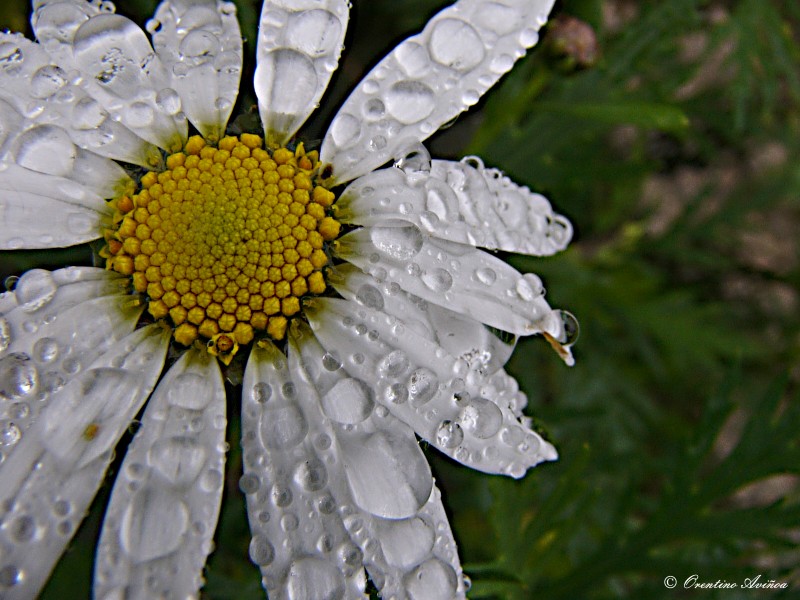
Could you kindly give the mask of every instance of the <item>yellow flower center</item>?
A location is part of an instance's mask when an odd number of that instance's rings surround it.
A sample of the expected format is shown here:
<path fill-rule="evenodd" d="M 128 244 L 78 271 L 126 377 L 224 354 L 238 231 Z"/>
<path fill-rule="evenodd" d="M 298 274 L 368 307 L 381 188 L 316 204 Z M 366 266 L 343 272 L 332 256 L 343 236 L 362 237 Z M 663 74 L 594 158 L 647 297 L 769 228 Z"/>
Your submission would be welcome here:
<path fill-rule="evenodd" d="M 327 213 L 335 194 L 315 183 L 318 160 L 316 152 L 306 154 L 301 144 L 294 152 L 286 148 L 265 150 L 258 135 L 223 138 L 215 148 L 198 135 L 189 139 L 183 150 L 166 157 L 166 170 L 143 175 L 138 192 L 115 199 L 116 229 L 106 232 L 106 246 L 103 251 L 109 269 L 131 276 L 135 290 L 147 296 L 149 313 L 156 319 L 170 319 L 175 340 L 188 346 L 201 337 L 207 339 L 210 352 L 229 362 L 239 345 L 251 343 L 256 331 L 264 331 L 276 340 L 284 337 L 289 319 L 300 311 L 302 296 L 321 293 L 326 289 L 322 269 L 329 262 L 324 245 L 338 236 L 341 225 Z"/>

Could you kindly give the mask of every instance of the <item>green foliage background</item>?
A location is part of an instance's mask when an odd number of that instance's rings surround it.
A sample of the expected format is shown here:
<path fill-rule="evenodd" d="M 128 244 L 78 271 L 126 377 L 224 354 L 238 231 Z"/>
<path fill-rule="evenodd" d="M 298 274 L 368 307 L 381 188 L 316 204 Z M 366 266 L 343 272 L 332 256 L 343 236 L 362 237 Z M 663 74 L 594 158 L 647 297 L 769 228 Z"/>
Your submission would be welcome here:
<path fill-rule="evenodd" d="M 800 2 L 779 0 L 561 0 L 553 13 L 583 19 L 595 31 L 601 54 L 593 65 L 578 69 L 572 60 L 554 55 L 554 26 L 544 32 L 542 43 L 470 113 L 430 142 L 434 156 L 455 158 L 471 152 L 546 196 L 576 225 L 575 241 L 566 252 L 551 258 L 507 257 L 517 268 L 542 275 L 551 304 L 572 311 L 583 325 L 574 368 L 566 368 L 540 339 L 523 339 L 509 366 L 530 398 L 529 409 L 560 450 L 561 461 L 534 469 L 521 482 L 474 473 L 427 449 L 449 510 L 474 599 L 800 597 L 800 507 L 797 483 L 800 474 L 798 288 L 800 272 Z M 362 75 L 401 39 L 419 30 L 444 3 L 440 0 L 355 0 L 343 66 L 304 138 L 320 139 L 335 109 Z M 228 486 L 204 596 L 216 600 L 262 598 L 257 571 L 247 560 L 248 536 L 242 496 L 238 493 L 237 402 L 232 402 Z M 111 486 L 107 483 L 44 594 L 43 598 L 88 598 L 94 541 Z M 19 274 L 30 267 L 88 263 L 90 251 L 83 247 L 54 253 L 19 252 L 2 255 L 2 275 Z M 247 46 L 241 108 L 254 105 L 251 78 L 259 2 L 237 1 Z M 683 581 L 694 573 L 704 582 L 741 582 L 755 575 L 788 583 L 789 590 L 683 590 Z M 27 2 L 12 0 L 0 5 L 0 26 L 27 31 Z M 155 1 L 118 2 L 118 11 L 142 23 L 153 13 Z M 668 574 L 677 577 L 678 589 L 669 590 L 661 583 Z"/>

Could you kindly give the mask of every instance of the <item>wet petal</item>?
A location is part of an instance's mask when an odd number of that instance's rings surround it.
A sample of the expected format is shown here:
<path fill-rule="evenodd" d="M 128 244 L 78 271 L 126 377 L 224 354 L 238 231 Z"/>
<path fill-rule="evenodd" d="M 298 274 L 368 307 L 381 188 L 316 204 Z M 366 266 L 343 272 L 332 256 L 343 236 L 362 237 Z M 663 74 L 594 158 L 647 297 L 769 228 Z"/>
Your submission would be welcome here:
<path fill-rule="evenodd" d="M 141 307 L 131 306 L 121 295 L 109 295 L 99 298 L 79 298 L 84 294 L 98 288 L 89 282 L 59 287 L 45 307 L 29 312 L 31 304 L 22 304 L 3 317 L 9 346 L 0 356 L 0 398 L 7 400 L 0 408 L 0 417 L 15 425 L 17 433 L 16 439 L 1 445 L 0 451 L 7 458 L 17 451 L 19 441 L 38 419 L 41 412 L 66 385 L 102 355 L 110 350 L 132 331 L 141 312 Z M 47 283 L 38 278 L 36 296 L 46 298 Z M 47 271 L 29 271 L 19 282 L 24 284 L 27 278 Z"/>
<path fill-rule="evenodd" d="M 322 145 L 321 161 L 332 165 L 335 181 L 342 183 L 366 174 L 395 156 L 398 149 L 412 141 L 418 142 L 427 138 L 443 125 L 471 106 L 537 42 L 539 29 L 545 22 L 554 0 L 519 0 L 502 4 L 485 0 L 461 0 L 433 17 L 421 33 L 402 42 L 368 74 L 344 104 L 334 119 Z"/>
<path fill-rule="evenodd" d="M 285 356 L 272 345 L 254 348 L 245 373 L 242 414 L 243 423 L 242 444 L 244 459 L 244 473 L 240 485 L 247 498 L 248 515 L 253 536 L 250 546 L 250 558 L 261 570 L 265 588 L 271 596 L 335 600 L 341 598 L 364 598 L 365 580 L 360 553 L 349 537 L 342 519 L 350 502 L 343 491 L 342 458 L 330 427 L 324 422 L 316 392 L 299 368 L 296 347 L 292 348 L 288 365 Z"/>
<path fill-rule="evenodd" d="M 190 350 L 181 357 L 162 379 L 146 408 L 140 429 L 127 451 L 108 506 L 98 547 L 95 571 L 94 594 L 97 598 L 124 596 L 186 598 L 196 596 L 202 584 L 202 570 L 210 551 L 219 513 L 224 478 L 225 442 L 225 390 L 217 361 L 205 351 Z"/>
<path fill-rule="evenodd" d="M 10 533 L 0 539 L 4 567 L 14 569 L 19 575 L 15 584 L 3 590 L 4 598 L 11 600 L 35 597 L 82 520 L 112 458 L 115 445 L 149 394 L 163 365 L 168 339 L 162 328 L 154 325 L 135 332 L 117 344 L 78 375 L 52 399 L 39 419 L 21 441 L 18 450 L 0 465 L 0 478 L 4 483 L 0 493 L 0 529 Z"/>
<path fill-rule="evenodd" d="M 563 329 L 544 298 L 544 289 L 538 277 L 532 274 L 522 275 L 499 258 L 470 246 L 432 238 L 408 221 L 386 221 L 382 226 L 360 228 L 338 239 L 334 244 L 336 254 L 363 269 L 378 280 L 398 283 L 403 289 L 424 299 L 502 330 L 519 335 L 528 335 L 545 332 L 557 339 L 563 338 Z"/>
<path fill-rule="evenodd" d="M 58 59 L 49 55 L 41 45 L 30 41 L 18 34 L 0 33 L 0 44 L 9 61 L 0 66 L 0 99 L 4 100 L 1 111 L 5 120 L 9 111 L 17 112 L 31 123 L 44 124 L 55 124 L 64 129 L 75 144 L 103 156 L 149 167 L 154 166 L 160 158 L 158 148 L 138 137 L 121 123 L 109 118 L 108 112 L 82 88 L 70 74 L 71 46 L 66 46 L 69 51 L 66 65 L 59 66 Z M 53 13 L 69 8 L 72 3 L 62 2 L 52 6 Z M 20 132 L 24 127 L 20 126 L 13 129 Z M 90 3 L 80 2 L 88 7 Z M 3 126 L 4 134 L 7 127 Z"/>
<path fill-rule="evenodd" d="M 268 0 L 263 3 L 258 41 L 257 62 L 254 84 L 259 101 L 259 110 L 268 142 L 280 145 L 286 144 L 317 106 L 337 65 L 343 46 L 349 11 L 349 3 L 345 0 L 310 0 L 299 2 L 288 0 Z"/>
<path fill-rule="evenodd" d="M 374 392 L 362 381 L 352 378 L 334 356 L 322 348 L 307 325 L 296 322 L 290 331 L 290 363 L 298 374 L 295 380 L 307 383 L 309 396 L 319 396 L 324 418 L 322 422 L 334 448 L 341 448 L 345 473 L 331 473 L 331 488 L 341 508 L 349 534 L 360 550 L 362 559 L 383 597 L 464 598 L 464 592 L 457 549 L 441 503 L 441 495 L 433 484 L 427 464 L 418 464 L 419 450 L 410 429 L 371 399 Z M 342 414 L 361 414 L 361 419 L 339 420 Z M 366 441 L 371 451 L 355 447 L 361 441 Z M 434 571 L 442 576 L 435 581 L 430 578 Z M 420 579 L 426 579 L 426 586 L 420 587 Z M 348 498 L 356 500 L 351 506 Z"/>
<path fill-rule="evenodd" d="M 553 447 L 519 421 L 510 408 L 480 394 L 493 391 L 489 379 L 476 370 L 471 370 L 466 362 L 449 355 L 443 348 L 406 328 L 400 319 L 349 301 L 333 299 L 316 299 L 307 308 L 308 317 L 318 339 L 352 376 L 365 381 L 375 393 L 375 400 L 416 431 L 418 435 L 458 461 L 482 471 L 521 477 L 529 467 L 556 457 Z"/>
<path fill-rule="evenodd" d="M 344 263 L 332 272 L 330 279 L 336 290 L 346 298 L 401 319 L 406 327 L 413 329 L 415 333 L 438 343 L 453 356 L 465 360 L 472 369 L 480 370 L 483 374 L 490 374 L 501 368 L 511 356 L 516 342 L 515 337 L 507 344 L 478 321 L 454 312 L 446 308 L 429 303 L 418 297 L 403 291 L 397 283 L 385 281 L 381 282 L 352 265 Z"/>
<path fill-rule="evenodd" d="M 542 256 L 552 254 L 565 248 L 572 237 L 572 227 L 568 220 L 554 212 L 545 198 L 513 183 L 499 171 L 485 168 L 478 158 L 471 157 L 458 162 L 433 160 L 428 173 L 416 171 L 405 172 L 398 168 L 379 170 L 364 176 L 350 184 L 337 202 L 337 217 L 344 222 L 362 225 L 373 225 L 389 219 L 403 219 L 411 222 L 433 237 L 484 248 Z"/>
<path fill-rule="evenodd" d="M 213 0 L 189 2 L 185 0 L 166 0 L 159 5 L 153 18 L 146 26 L 152 35 L 154 48 L 171 78 L 171 87 L 160 91 L 156 101 L 168 115 L 182 111 L 205 138 L 216 141 L 223 135 L 238 94 L 242 65 L 242 39 L 236 14 L 236 7 L 232 2 Z"/>
<path fill-rule="evenodd" d="M 72 42 L 73 63 L 67 66 L 77 68 L 83 76 L 85 89 L 113 119 L 119 120 L 138 136 L 167 150 L 174 151 L 182 146 L 187 136 L 187 123 L 183 113 L 173 113 L 158 103 L 159 94 L 170 88 L 171 81 L 163 65 L 150 44 L 145 34 L 135 23 L 119 15 L 105 13 L 94 16 L 82 23 L 75 32 Z"/>

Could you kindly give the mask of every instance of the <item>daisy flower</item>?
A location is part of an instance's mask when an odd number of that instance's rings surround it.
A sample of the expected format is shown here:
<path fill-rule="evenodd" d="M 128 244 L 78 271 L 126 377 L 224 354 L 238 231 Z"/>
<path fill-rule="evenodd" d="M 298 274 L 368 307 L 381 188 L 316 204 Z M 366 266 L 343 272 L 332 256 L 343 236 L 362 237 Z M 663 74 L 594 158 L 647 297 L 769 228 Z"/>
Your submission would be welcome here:
<path fill-rule="evenodd" d="M 223 489 L 227 418 L 223 371 L 235 360 L 245 364 L 241 403 L 243 474 L 240 481 L 252 532 L 250 559 L 260 568 L 268 597 L 317 600 L 364 597 L 368 576 L 384 598 L 463 599 L 466 589 L 452 532 L 418 438 L 473 469 L 519 477 L 538 462 L 556 459 L 555 448 L 531 430 L 523 394 L 503 368 L 519 335 L 542 334 L 568 363 L 577 325 L 568 313 L 549 308 L 539 278 L 521 274 L 484 249 L 547 255 L 566 247 L 572 227 L 541 197 L 473 158 L 432 161 L 421 142 L 474 103 L 535 43 L 554 0 L 461 0 L 433 17 L 421 33 L 402 42 L 365 77 L 337 113 L 318 151 L 307 148 L 295 136 L 319 102 L 342 51 L 349 6 L 347 0 L 269 0 L 260 19 L 254 84 L 263 131 L 225 135 L 238 92 L 244 50 L 233 3 L 213 0 L 164 0 L 144 31 L 105 1 L 33 0 L 34 42 L 14 33 L 0 33 L 0 249 L 55 248 L 99 240 L 104 267 L 28 271 L 0 299 L 0 597 L 10 599 L 35 597 L 76 530 L 113 459 L 116 445 L 136 417 L 140 423 L 119 467 L 97 547 L 93 590 L 96 598 L 197 598 L 217 521 Z"/>

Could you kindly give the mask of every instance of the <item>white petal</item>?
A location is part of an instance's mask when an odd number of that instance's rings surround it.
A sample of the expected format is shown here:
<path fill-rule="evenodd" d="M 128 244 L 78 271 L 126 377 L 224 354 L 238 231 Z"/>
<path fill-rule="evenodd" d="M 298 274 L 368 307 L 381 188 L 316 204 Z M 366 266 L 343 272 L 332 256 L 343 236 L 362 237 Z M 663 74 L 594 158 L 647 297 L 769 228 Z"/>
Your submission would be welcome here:
<path fill-rule="evenodd" d="M 168 338 L 163 329 L 155 325 L 135 332 L 120 342 L 62 389 L 44 411 L 41 418 L 21 441 L 19 450 L 0 465 L 0 529 L 7 533 L 0 538 L 0 550 L 4 567 L 18 574 L 14 584 L 4 589 L 2 598 L 10 600 L 35 597 L 82 520 L 112 458 L 114 446 L 140 408 L 152 388 L 161 369 L 166 351 Z"/>
<path fill-rule="evenodd" d="M 345 0 L 311 0 L 300 2 L 289 0 L 267 0 L 263 3 L 257 49 L 257 65 L 254 81 L 255 90 L 259 101 L 259 110 L 268 142 L 283 145 L 293 136 L 317 106 L 337 65 L 343 46 L 349 11 L 349 3 Z"/>
<path fill-rule="evenodd" d="M 517 0 L 503 4 L 486 0 L 461 0 L 433 17 L 421 33 L 401 43 L 369 73 L 347 100 L 334 119 L 322 145 L 321 161 L 332 165 L 334 179 L 341 184 L 369 172 L 396 156 L 396 151 L 410 142 L 421 142 L 474 103 L 538 40 L 537 31 L 544 23 L 555 0 Z"/>
<path fill-rule="evenodd" d="M 506 343 L 487 329 L 482 323 L 426 301 L 402 290 L 397 283 L 381 282 L 352 265 L 344 263 L 331 273 L 330 281 L 337 291 L 346 298 L 401 319 L 406 327 L 411 328 L 415 333 L 438 343 L 451 355 L 464 360 L 473 368 L 489 375 L 501 368 L 511 356 L 516 343 L 516 338 L 510 343 Z"/>
<path fill-rule="evenodd" d="M 90 281 L 59 287 L 44 307 L 30 311 L 30 303 L 23 303 L 4 317 L 9 345 L 0 356 L 0 398 L 7 400 L 0 407 L 0 419 L 14 425 L 15 435 L 0 444 L 0 450 L 7 458 L 18 450 L 20 440 L 36 422 L 40 414 L 66 385 L 102 355 L 120 343 L 134 328 L 143 308 L 133 306 L 116 292 Z M 47 271 L 30 271 L 19 282 L 24 283 L 28 278 Z M 39 293 L 46 289 L 47 281 L 38 281 Z M 93 290 L 103 294 L 116 294 L 95 298 L 92 294 Z"/>
<path fill-rule="evenodd" d="M 514 184 L 498 170 L 484 168 L 478 159 L 472 157 L 459 162 L 433 161 L 429 173 L 390 168 L 373 172 L 360 178 L 349 185 L 336 204 L 337 218 L 343 222 L 362 225 L 374 225 L 388 219 L 402 219 L 412 222 L 431 236 L 473 246 L 541 256 L 552 254 L 565 248 L 572 236 L 572 227 L 568 220 L 552 211 L 550 204 L 544 197 Z"/>
<path fill-rule="evenodd" d="M 432 483 L 429 470 L 424 461 L 419 465 L 419 449 L 409 428 L 372 400 L 373 392 L 363 382 L 350 377 L 337 361 L 321 347 L 306 324 L 295 322 L 290 331 L 290 367 L 298 374 L 295 380 L 309 384 L 308 395 L 320 396 L 326 434 L 332 439 L 332 447 L 340 447 L 348 487 L 343 488 L 345 477 L 340 472 L 331 485 L 351 537 L 359 545 L 366 566 L 383 597 L 463 598 L 464 593 L 457 549 L 441 503 L 441 495 Z M 402 518 L 382 518 L 392 513 L 399 516 L 397 508 L 402 508 Z M 418 577 L 423 573 L 429 576 L 435 572 L 441 576 L 432 581 L 430 577 Z M 350 497 L 356 499 L 353 507 L 347 504 Z M 419 581 L 423 578 L 426 584 L 421 589 Z"/>
<path fill-rule="evenodd" d="M 70 46 L 65 46 L 69 52 L 65 65 L 57 65 L 58 59 L 50 56 L 41 45 L 30 41 L 18 34 L 0 34 L 0 40 L 8 56 L 15 57 L 6 69 L 0 70 L 0 97 L 27 119 L 42 124 L 55 124 L 65 129 L 74 143 L 85 149 L 89 149 L 103 156 L 146 166 L 153 167 L 160 158 L 157 148 L 138 137 L 120 123 L 108 118 L 108 113 L 79 85 L 70 80 L 69 72 L 72 59 Z M 70 8 L 71 3 L 64 2 L 48 6 L 46 11 L 48 15 Z M 3 112 L 8 111 L 4 105 Z"/>
<path fill-rule="evenodd" d="M 75 33 L 72 41 L 73 63 L 66 66 L 77 68 L 83 76 L 85 89 L 110 115 L 112 119 L 121 119 L 123 124 L 141 138 L 168 150 L 176 150 L 182 146 L 187 136 L 187 121 L 182 113 L 175 114 L 157 102 L 159 95 L 170 89 L 171 81 L 160 60 L 156 55 L 145 34 L 135 23 L 122 16 L 107 13 L 94 16 L 82 23 Z"/>
<path fill-rule="evenodd" d="M 52 198 L 24 192 L 0 192 L 0 250 L 66 247 L 94 240 L 100 238 L 107 219 L 104 213 Z"/>
<path fill-rule="evenodd" d="M 324 423 L 315 390 L 300 371 L 295 350 L 288 366 L 284 355 L 272 345 L 253 348 L 245 373 L 242 412 L 242 443 L 245 473 L 239 485 L 247 496 L 248 515 L 253 536 L 250 546 L 250 559 L 261 568 L 264 586 L 272 597 L 307 598 L 330 600 L 364 598 L 365 579 L 360 553 L 350 540 L 342 520 L 342 510 L 349 505 L 349 499 L 343 500 L 342 459 L 329 426 Z"/>
<path fill-rule="evenodd" d="M 165 0 L 158 7 L 152 21 L 148 22 L 147 28 L 152 34 L 154 48 L 170 76 L 172 89 L 162 90 L 157 101 L 168 113 L 182 111 L 206 139 L 217 140 L 223 135 L 238 93 L 242 64 L 242 41 L 234 3 L 220 0 L 205 0 L 190 2 L 186 0 Z"/>
<path fill-rule="evenodd" d="M 375 399 L 424 439 L 462 463 L 482 471 L 521 477 L 528 468 L 557 456 L 552 446 L 519 422 L 510 408 L 480 395 L 484 391 L 491 389 L 486 378 L 479 371 L 471 370 L 466 362 L 451 356 L 441 347 L 407 329 L 399 319 L 348 301 L 325 298 L 315 300 L 307 305 L 306 312 L 315 334 L 322 344 L 352 376 L 366 381 L 375 392 Z"/>
<path fill-rule="evenodd" d="M 553 311 L 544 299 L 544 290 L 538 277 L 532 274 L 523 275 L 497 257 L 469 246 L 431 238 L 409 221 L 386 221 L 382 226 L 360 228 L 336 240 L 334 247 L 336 254 L 382 281 L 396 282 L 405 290 L 433 303 L 438 304 L 491 326 L 519 335 L 546 332 L 558 340 L 564 335 L 556 321 L 551 318 Z"/>
<path fill-rule="evenodd" d="M 94 596 L 98 598 L 137 597 L 196 598 L 202 583 L 202 569 L 212 548 L 212 539 L 218 519 L 224 480 L 225 442 L 225 390 L 217 361 L 205 351 L 191 350 L 184 354 L 163 377 L 146 408 L 141 426 L 129 448 L 114 486 L 98 545 L 95 573 Z"/>

